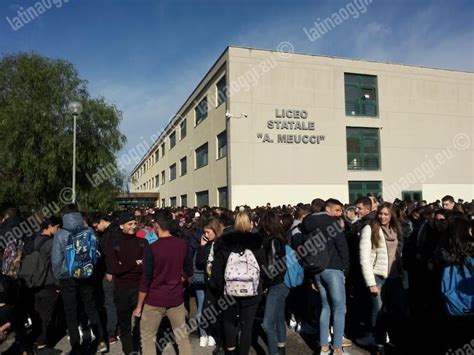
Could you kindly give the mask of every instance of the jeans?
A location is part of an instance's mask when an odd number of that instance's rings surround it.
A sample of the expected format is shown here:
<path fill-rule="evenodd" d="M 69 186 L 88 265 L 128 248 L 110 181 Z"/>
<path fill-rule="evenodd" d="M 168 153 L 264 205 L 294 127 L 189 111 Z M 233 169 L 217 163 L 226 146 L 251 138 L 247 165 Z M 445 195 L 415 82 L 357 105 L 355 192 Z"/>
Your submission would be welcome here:
<path fill-rule="evenodd" d="M 383 313 L 382 308 L 383 304 L 382 299 L 382 294 L 384 291 L 384 286 L 385 280 L 382 276 L 375 275 L 376 286 L 379 288 L 380 292 L 376 295 L 370 293 L 371 301 L 371 308 L 369 330 L 369 334 L 374 336 L 377 344 L 384 344 L 385 342 L 383 320 Z"/>
<path fill-rule="evenodd" d="M 80 337 L 78 328 L 79 324 L 78 309 L 79 301 L 82 301 L 85 312 L 97 337 L 98 342 L 103 341 L 104 339 L 104 333 L 98 312 L 96 307 L 96 303 L 94 297 L 94 284 L 88 279 L 76 279 L 68 278 L 68 279 L 59 279 L 59 285 L 63 302 L 67 327 L 70 338 L 70 344 L 74 351 L 76 351 L 80 344 Z"/>
<path fill-rule="evenodd" d="M 286 344 L 286 333 L 285 310 L 285 300 L 290 290 L 282 283 L 274 286 L 270 286 L 268 292 L 266 300 L 263 324 L 263 328 L 267 334 L 269 354 L 272 355 L 278 355 L 278 344 Z"/>
<path fill-rule="evenodd" d="M 186 310 L 185 309 L 184 304 L 174 307 L 156 307 L 145 304 L 142 313 L 140 325 L 140 329 L 142 344 L 142 355 L 156 355 L 156 347 L 163 348 L 166 343 L 166 340 L 169 336 L 157 339 L 157 333 L 162 319 L 166 316 L 169 320 L 171 324 L 176 341 L 178 345 L 180 355 L 190 355 L 192 353 L 185 317 Z"/>
<path fill-rule="evenodd" d="M 195 289 L 197 308 L 196 319 L 198 320 L 199 326 L 199 332 L 200 336 L 207 336 L 206 332 L 203 328 L 201 318 L 203 307 L 204 306 L 205 290 L 203 289 L 197 289 L 196 291 Z"/>
<path fill-rule="evenodd" d="M 118 321 L 120 329 L 120 338 L 122 345 L 122 350 L 125 354 L 129 354 L 135 351 L 139 351 L 140 345 L 139 326 L 135 323 L 132 330 L 132 314 L 137 305 L 139 288 L 125 288 L 121 289 L 117 288 L 114 291 L 114 297 L 117 310 Z"/>
<path fill-rule="evenodd" d="M 332 311 L 334 336 L 333 339 L 333 346 L 336 348 L 341 348 L 345 325 L 346 298 L 345 289 L 345 281 L 343 272 L 340 270 L 327 269 L 319 274 L 315 275 L 315 279 L 320 293 L 322 308 L 320 315 L 320 346 L 328 346 L 329 329 L 330 325 L 331 311 Z"/>

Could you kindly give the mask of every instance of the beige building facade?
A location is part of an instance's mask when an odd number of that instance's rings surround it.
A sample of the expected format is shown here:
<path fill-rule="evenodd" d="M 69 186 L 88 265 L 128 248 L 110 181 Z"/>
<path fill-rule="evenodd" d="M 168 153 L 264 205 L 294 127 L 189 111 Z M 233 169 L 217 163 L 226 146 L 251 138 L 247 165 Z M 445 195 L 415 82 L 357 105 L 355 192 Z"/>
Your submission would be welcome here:
<path fill-rule="evenodd" d="M 326 198 L 333 197 L 348 203 L 369 192 L 380 194 L 389 202 L 396 198 L 434 201 L 448 194 L 464 201 L 474 199 L 474 152 L 473 73 L 393 64 L 233 47 L 228 46 L 132 172 L 131 190 L 135 192 L 160 192 L 160 206 L 203 205 L 234 207 L 243 204 L 254 206 L 270 203 L 276 205 L 309 202 L 316 197 Z"/>

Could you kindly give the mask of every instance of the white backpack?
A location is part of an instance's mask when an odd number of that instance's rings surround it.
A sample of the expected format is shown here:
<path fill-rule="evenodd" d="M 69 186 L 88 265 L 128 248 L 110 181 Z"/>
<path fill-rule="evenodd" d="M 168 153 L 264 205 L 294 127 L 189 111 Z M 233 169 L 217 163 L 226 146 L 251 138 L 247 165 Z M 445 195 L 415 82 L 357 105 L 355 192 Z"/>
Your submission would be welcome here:
<path fill-rule="evenodd" d="M 252 251 L 246 248 L 244 252 L 240 253 L 231 252 L 226 265 L 224 277 L 225 281 L 225 294 L 236 297 L 242 297 L 255 296 L 258 294 L 258 290 L 260 274 L 260 268 L 256 259 Z"/>

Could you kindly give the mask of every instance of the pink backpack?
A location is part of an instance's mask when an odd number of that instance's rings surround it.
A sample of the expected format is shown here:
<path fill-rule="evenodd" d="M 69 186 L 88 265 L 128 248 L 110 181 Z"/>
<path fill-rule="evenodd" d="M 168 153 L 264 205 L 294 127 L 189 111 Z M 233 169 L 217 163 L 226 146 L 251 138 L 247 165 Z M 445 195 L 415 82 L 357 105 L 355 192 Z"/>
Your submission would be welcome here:
<path fill-rule="evenodd" d="M 260 268 L 256 259 L 252 251 L 247 248 L 244 252 L 240 253 L 231 252 L 227 261 L 224 275 L 225 283 L 225 294 L 230 296 L 239 297 L 244 297 L 255 296 L 258 294 L 258 290 L 260 275 Z"/>

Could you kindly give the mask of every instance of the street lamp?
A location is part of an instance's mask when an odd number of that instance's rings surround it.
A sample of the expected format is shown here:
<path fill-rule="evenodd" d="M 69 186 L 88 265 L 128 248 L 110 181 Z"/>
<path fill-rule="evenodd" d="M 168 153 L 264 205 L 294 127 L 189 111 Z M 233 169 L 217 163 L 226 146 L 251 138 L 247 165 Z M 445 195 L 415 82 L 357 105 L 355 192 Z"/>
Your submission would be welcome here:
<path fill-rule="evenodd" d="M 75 187 L 76 177 L 76 123 L 77 117 L 81 114 L 82 110 L 82 106 L 80 102 L 74 101 L 69 103 L 68 108 L 69 113 L 73 115 L 73 162 L 72 185 L 72 203 L 76 203 L 76 191 Z"/>

